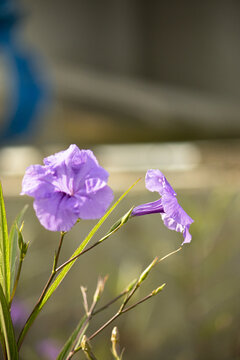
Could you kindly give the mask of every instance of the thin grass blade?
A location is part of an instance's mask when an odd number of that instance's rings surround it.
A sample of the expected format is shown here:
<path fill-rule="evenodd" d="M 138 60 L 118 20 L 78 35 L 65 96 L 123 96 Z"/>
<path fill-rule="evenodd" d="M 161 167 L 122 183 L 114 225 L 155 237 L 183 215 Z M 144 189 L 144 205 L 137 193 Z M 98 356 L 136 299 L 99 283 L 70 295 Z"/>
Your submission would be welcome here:
<path fill-rule="evenodd" d="M 74 330 L 63 347 L 61 351 L 56 360 L 64 360 L 71 350 L 76 340 L 78 335 L 86 320 L 87 316 L 86 315 L 82 317 L 82 318 L 75 329 Z M 85 328 L 85 330 L 83 333 L 84 336 L 84 332 L 87 330 Z"/>
<path fill-rule="evenodd" d="M 10 262 L 9 253 L 10 253 L 8 237 L 8 232 L 6 214 L 4 201 L 3 196 L 2 187 L 0 183 L 0 284 L 2 287 L 2 289 L 6 298 L 7 303 L 9 303 L 10 299 Z"/>
<path fill-rule="evenodd" d="M 11 294 L 13 289 L 15 280 L 15 272 L 16 262 L 18 250 L 19 229 L 21 226 L 23 217 L 28 207 L 28 205 L 26 205 L 17 216 L 12 225 L 10 230 L 9 237 L 10 258 L 10 288 Z"/>
<path fill-rule="evenodd" d="M 16 360 L 20 357 L 18 357 L 18 353 L 17 346 L 15 338 L 14 331 L 11 318 L 7 301 L 4 295 L 4 293 L 1 284 L 0 286 L 0 320 L 2 336 L 4 341 L 5 346 L 8 360 Z"/>

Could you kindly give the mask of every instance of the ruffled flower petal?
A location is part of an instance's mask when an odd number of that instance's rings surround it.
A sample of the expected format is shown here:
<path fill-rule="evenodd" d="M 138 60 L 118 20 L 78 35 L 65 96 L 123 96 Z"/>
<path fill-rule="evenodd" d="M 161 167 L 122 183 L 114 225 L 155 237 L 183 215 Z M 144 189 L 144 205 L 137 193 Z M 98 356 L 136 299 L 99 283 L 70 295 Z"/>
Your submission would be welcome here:
<path fill-rule="evenodd" d="M 26 194 L 35 198 L 34 204 L 34 208 L 39 219 L 42 225 L 49 230 L 56 231 L 68 231 L 74 225 L 78 218 L 87 219 L 94 219 L 102 217 L 113 199 L 113 194 L 111 189 L 107 186 L 108 176 L 108 172 L 99 165 L 97 160 L 91 150 L 81 150 L 75 145 L 71 145 L 67 150 L 59 152 L 44 159 L 44 166 L 34 165 L 28 168 L 24 177 L 22 185 L 22 194 Z"/>
<path fill-rule="evenodd" d="M 48 198 L 35 199 L 33 206 L 37 216 L 41 224 L 47 229 L 51 231 L 69 231 L 76 222 L 78 218 L 78 204 L 76 199 L 65 194 L 59 192 L 55 192 Z"/>
<path fill-rule="evenodd" d="M 177 195 L 165 177 L 160 170 L 156 169 L 151 169 L 147 171 L 145 179 L 146 188 L 150 191 L 153 192 L 157 191 L 161 195 L 162 195 L 167 192 L 168 193 L 172 195 Z"/>
<path fill-rule="evenodd" d="M 88 178 L 90 179 L 86 179 L 85 184 L 86 188 L 86 193 L 88 194 L 95 193 L 101 189 L 102 189 L 106 186 L 106 182 L 102 180 L 99 178 Z"/>
<path fill-rule="evenodd" d="M 184 242 L 183 241 L 182 245 L 186 243 L 190 243 L 192 238 L 191 233 L 190 235 L 189 229 L 190 225 L 186 225 L 184 231 L 183 230 Z"/>
<path fill-rule="evenodd" d="M 168 217 L 174 219 L 177 223 L 183 225 L 181 226 L 190 225 L 193 221 L 191 218 L 183 209 L 179 204 L 176 197 L 175 196 L 171 196 L 164 194 L 166 195 L 162 196 L 162 200 L 164 212 Z"/>
<path fill-rule="evenodd" d="M 53 155 L 47 156 L 49 157 L 44 158 L 43 163 L 47 166 L 56 167 L 60 165 L 66 164 L 66 166 L 76 167 L 77 169 L 80 164 L 86 163 L 86 161 L 90 158 L 94 161 L 95 165 L 99 165 L 97 160 L 92 151 L 90 150 L 80 150 L 75 144 L 71 144 L 68 149 L 59 152 Z"/>
<path fill-rule="evenodd" d="M 77 194 L 76 196 L 81 206 L 79 206 L 79 218 L 84 219 L 96 219 L 101 217 L 106 211 L 110 203 L 112 202 L 113 198 L 113 193 L 110 187 L 109 186 L 105 186 L 105 187 L 99 190 L 95 193 L 89 193 L 84 196 L 80 196 L 80 198 Z"/>
<path fill-rule="evenodd" d="M 63 191 L 71 195 L 75 193 L 80 192 L 84 193 L 86 190 L 85 184 L 87 179 L 93 178 L 98 179 L 107 183 L 109 175 L 107 171 L 100 166 L 99 165 L 96 159 L 91 150 L 81 150 L 75 145 L 71 145 L 67 150 L 51 156 L 45 159 L 44 158 L 44 162 L 49 168 L 49 165 L 54 173 L 55 179 L 54 184 L 59 191 Z"/>
<path fill-rule="evenodd" d="M 22 185 L 22 190 L 21 195 L 25 195 L 25 194 L 29 196 L 41 198 L 43 197 L 47 197 L 54 191 L 54 187 L 52 183 L 54 179 L 51 171 L 42 166 L 38 165 L 32 165 L 27 168 L 27 169 L 23 178 Z"/>

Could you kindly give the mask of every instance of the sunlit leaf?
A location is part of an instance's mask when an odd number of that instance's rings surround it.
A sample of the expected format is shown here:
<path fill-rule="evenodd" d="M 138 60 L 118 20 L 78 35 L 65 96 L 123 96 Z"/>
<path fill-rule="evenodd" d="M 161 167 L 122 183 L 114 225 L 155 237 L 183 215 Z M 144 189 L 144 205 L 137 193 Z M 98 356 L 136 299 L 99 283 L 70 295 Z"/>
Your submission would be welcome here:
<path fill-rule="evenodd" d="M 4 295 L 3 290 L 1 284 L 0 286 L 0 320 L 2 337 L 5 345 L 7 355 L 7 359 L 10 360 L 17 360 L 18 358 L 18 354 L 17 347 L 15 339 L 14 331 L 10 314 L 8 304 Z"/>
<path fill-rule="evenodd" d="M 74 330 L 71 335 L 68 339 L 66 343 L 64 345 L 60 353 L 57 358 L 57 360 L 64 360 L 71 350 L 76 340 L 79 333 L 79 332 L 83 326 L 87 317 L 86 315 L 82 317 L 82 318 L 75 329 Z M 81 335 L 83 336 L 86 330 L 86 327 Z"/>
<path fill-rule="evenodd" d="M 5 208 L 1 183 L 0 185 L 0 284 L 2 287 L 5 296 L 8 304 L 10 300 L 10 268 L 9 247 L 8 235 L 7 222 Z"/>
<path fill-rule="evenodd" d="M 12 293 L 15 277 L 15 269 L 16 265 L 17 253 L 19 237 L 19 229 L 21 225 L 23 217 L 28 207 L 28 205 L 26 205 L 17 216 L 11 227 L 9 235 L 9 239 L 10 257 L 10 272 L 11 270 L 10 277 L 10 289 Z"/>

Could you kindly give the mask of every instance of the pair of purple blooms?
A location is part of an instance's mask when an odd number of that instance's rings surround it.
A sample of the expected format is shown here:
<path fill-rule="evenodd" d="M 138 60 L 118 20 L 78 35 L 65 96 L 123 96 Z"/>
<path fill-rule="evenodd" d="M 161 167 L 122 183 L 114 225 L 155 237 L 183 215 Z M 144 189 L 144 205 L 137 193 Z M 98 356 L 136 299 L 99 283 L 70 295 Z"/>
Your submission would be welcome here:
<path fill-rule="evenodd" d="M 109 173 L 99 165 L 97 160 L 91 150 L 81 150 L 75 145 L 71 145 L 68 149 L 55 154 L 44 159 L 44 165 L 32 165 L 27 169 L 22 182 L 22 195 L 25 194 L 34 197 L 34 208 L 37 216 L 41 224 L 47 229 L 53 231 L 69 231 L 79 218 L 84 219 L 96 219 L 103 216 L 113 199 L 113 193 L 111 189 L 107 184 Z M 145 179 L 147 189 L 152 192 L 156 191 L 160 194 L 161 198 L 156 201 L 140 205 L 134 208 L 131 214 L 132 217 L 156 213 L 160 213 L 165 226 L 170 229 L 182 233 L 184 238 L 183 244 L 191 242 L 191 236 L 188 229 L 193 221 L 178 203 L 175 192 L 163 174 L 158 170 L 148 170 Z"/>

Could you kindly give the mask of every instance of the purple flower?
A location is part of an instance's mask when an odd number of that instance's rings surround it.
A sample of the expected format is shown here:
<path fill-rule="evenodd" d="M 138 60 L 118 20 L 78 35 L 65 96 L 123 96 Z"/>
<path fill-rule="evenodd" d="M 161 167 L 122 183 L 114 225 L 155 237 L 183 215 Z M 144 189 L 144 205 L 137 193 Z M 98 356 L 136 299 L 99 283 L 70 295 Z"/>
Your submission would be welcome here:
<path fill-rule="evenodd" d="M 109 205 L 113 199 L 113 193 L 109 186 L 107 186 L 108 176 L 108 172 L 99 165 L 97 160 L 91 150 L 81 150 L 75 145 L 71 145 L 68 149 L 55 154 L 44 159 L 44 166 L 38 165 L 32 165 L 27 169 L 23 179 L 21 195 L 25 194 L 34 197 L 34 208 L 37 216 L 41 224 L 47 229 L 53 231 L 69 231 L 79 218 L 84 219 L 96 219 L 102 217 Z"/>
<path fill-rule="evenodd" d="M 177 195 L 163 174 L 158 170 L 148 170 L 146 174 L 145 183 L 148 190 L 153 192 L 156 191 L 161 195 L 160 199 L 156 201 L 140 205 L 134 208 L 131 215 L 134 216 L 138 216 L 155 213 L 160 213 L 164 223 L 166 227 L 172 230 L 183 233 L 184 240 L 182 244 L 190 242 L 192 237 L 189 232 L 189 228 L 193 220 L 182 208 L 179 204 L 177 200 L 176 195 Z"/>

